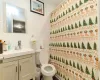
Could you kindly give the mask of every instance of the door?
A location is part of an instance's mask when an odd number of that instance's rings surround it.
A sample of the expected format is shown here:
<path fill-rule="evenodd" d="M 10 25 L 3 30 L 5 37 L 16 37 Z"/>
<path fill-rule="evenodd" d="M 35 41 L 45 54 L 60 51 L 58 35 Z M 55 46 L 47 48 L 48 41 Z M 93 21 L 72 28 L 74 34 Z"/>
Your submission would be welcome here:
<path fill-rule="evenodd" d="M 35 80 L 34 72 L 33 68 L 34 68 L 33 64 L 33 60 L 32 57 L 28 58 L 19 60 L 19 80 Z"/>
<path fill-rule="evenodd" d="M 18 80 L 18 61 L 12 61 L 14 62 L 10 62 L 1 64 L 1 79 L 0 80 Z"/>

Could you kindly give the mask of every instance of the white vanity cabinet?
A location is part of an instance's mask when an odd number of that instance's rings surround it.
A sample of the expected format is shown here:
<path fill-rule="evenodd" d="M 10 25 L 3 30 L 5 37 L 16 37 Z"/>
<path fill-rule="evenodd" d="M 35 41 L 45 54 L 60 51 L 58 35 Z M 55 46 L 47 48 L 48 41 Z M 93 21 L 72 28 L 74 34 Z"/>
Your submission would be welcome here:
<path fill-rule="evenodd" d="M 22 56 L 6 59 L 4 59 L 2 64 L 0 64 L 0 80 L 35 80 L 35 56 L 33 54 L 30 54 Z"/>
<path fill-rule="evenodd" d="M 0 80 L 18 80 L 18 61 L 14 61 L 12 62 L 4 63 L 0 66 L 2 66 L 1 69 L 1 79 Z"/>
<path fill-rule="evenodd" d="M 26 59 L 19 60 L 19 80 L 31 80 L 35 77 L 32 76 L 34 75 L 33 71 L 34 71 L 32 66 L 35 66 L 33 64 L 33 60 L 31 56 L 30 58 L 26 58 Z"/>

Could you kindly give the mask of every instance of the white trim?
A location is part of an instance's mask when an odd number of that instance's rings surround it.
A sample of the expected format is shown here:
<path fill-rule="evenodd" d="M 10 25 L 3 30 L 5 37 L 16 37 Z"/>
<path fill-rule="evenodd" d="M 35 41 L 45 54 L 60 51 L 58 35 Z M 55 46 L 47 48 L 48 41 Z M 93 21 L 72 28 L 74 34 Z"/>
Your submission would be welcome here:
<path fill-rule="evenodd" d="M 55 77 L 60 80 L 61 80 L 57 74 L 56 73 Z"/>

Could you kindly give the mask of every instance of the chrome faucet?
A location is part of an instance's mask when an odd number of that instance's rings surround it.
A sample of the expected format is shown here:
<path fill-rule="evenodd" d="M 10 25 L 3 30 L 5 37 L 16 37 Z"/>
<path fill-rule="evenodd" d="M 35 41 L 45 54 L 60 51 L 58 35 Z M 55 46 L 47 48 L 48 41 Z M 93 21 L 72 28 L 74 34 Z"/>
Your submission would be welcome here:
<path fill-rule="evenodd" d="M 18 41 L 18 48 L 21 49 L 21 41 Z"/>

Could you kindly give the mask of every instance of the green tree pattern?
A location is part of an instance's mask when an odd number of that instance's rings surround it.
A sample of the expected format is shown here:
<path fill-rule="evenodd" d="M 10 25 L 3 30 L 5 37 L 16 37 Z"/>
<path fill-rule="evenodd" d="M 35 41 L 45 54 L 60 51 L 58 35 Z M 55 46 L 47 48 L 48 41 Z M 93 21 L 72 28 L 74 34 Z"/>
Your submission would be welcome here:
<path fill-rule="evenodd" d="M 70 26 L 68 24 L 68 30 L 71 30 Z"/>
<path fill-rule="evenodd" d="M 76 68 L 75 63 L 74 61 L 73 63 L 73 67 Z"/>
<path fill-rule="evenodd" d="M 71 41 L 71 48 L 73 48 L 73 45 Z"/>
<path fill-rule="evenodd" d="M 66 60 L 66 65 L 68 65 L 68 60 Z"/>
<path fill-rule="evenodd" d="M 67 9 L 66 11 L 66 15 L 68 13 Z"/>
<path fill-rule="evenodd" d="M 88 2 L 88 0 L 84 0 L 84 3 Z"/>
<path fill-rule="evenodd" d="M 82 26 L 80 20 L 79 23 L 79 27 L 81 27 Z"/>
<path fill-rule="evenodd" d="M 69 7 L 69 12 L 71 12 L 71 9 Z"/>
<path fill-rule="evenodd" d="M 98 17 L 96 15 L 95 24 L 99 23 L 98 22 Z"/>
<path fill-rule="evenodd" d="M 89 18 L 89 25 L 93 25 L 94 24 L 91 18 Z"/>
<path fill-rule="evenodd" d="M 87 24 L 85 20 L 83 20 L 83 26 L 87 26 Z"/>
<path fill-rule="evenodd" d="M 94 43 L 94 48 L 92 49 L 97 50 L 97 45 L 98 44 Z"/>
<path fill-rule="evenodd" d="M 65 12 L 63 12 L 63 16 L 65 16 Z"/>
<path fill-rule="evenodd" d="M 84 43 L 82 41 L 82 49 L 86 49 Z"/>
<path fill-rule="evenodd" d="M 80 45 L 78 41 L 78 47 L 80 50 Z"/>
<path fill-rule="evenodd" d="M 78 62 L 77 65 L 77 69 L 80 70 L 80 67 Z"/>
<path fill-rule="evenodd" d="M 87 44 L 87 49 L 91 50 L 92 49 L 89 42 Z"/>
<path fill-rule="evenodd" d="M 81 71 L 84 72 L 82 65 L 81 66 Z"/>
<path fill-rule="evenodd" d="M 74 7 L 72 5 L 72 10 L 74 10 Z"/>
<path fill-rule="evenodd" d="M 71 24 L 71 28 L 74 29 L 73 24 Z"/>
<path fill-rule="evenodd" d="M 72 66 L 71 59 L 70 61 L 70 66 Z"/>
<path fill-rule="evenodd" d="M 80 0 L 79 4 L 82 5 L 83 4 L 81 0 Z"/>
<path fill-rule="evenodd" d="M 86 74 L 90 75 L 90 73 L 88 67 L 86 65 L 86 72 L 85 70 Z"/>
<path fill-rule="evenodd" d="M 78 28 L 78 26 L 76 22 L 75 24 L 75 28 Z"/>
<path fill-rule="evenodd" d="M 95 78 L 93 68 L 92 71 L 92 80 L 97 80 Z"/>
<path fill-rule="evenodd" d="M 77 3 L 76 4 L 76 8 L 78 8 L 79 7 Z"/>
<path fill-rule="evenodd" d="M 69 43 L 67 41 L 67 47 L 70 47 Z"/>
<path fill-rule="evenodd" d="M 80 1 L 76 2 L 70 6 L 66 7 L 66 11 L 64 6 L 64 9 L 65 10 L 59 9 L 58 10 L 57 15 L 55 13 L 57 12 L 55 11 L 54 15 L 56 15 L 54 18 L 51 16 L 52 18 L 50 20 L 51 25 L 53 26 L 53 24 L 54 24 L 54 28 L 57 23 L 58 23 L 60 24 L 58 30 L 57 28 L 51 29 L 50 34 L 50 36 L 51 34 L 50 39 L 54 33 L 53 39 L 57 37 L 62 38 L 62 36 L 70 35 L 74 35 L 70 37 L 70 38 L 74 39 L 74 37 L 72 37 L 77 34 L 78 37 L 78 34 L 85 33 L 86 30 L 81 30 L 81 29 L 85 29 L 85 28 L 79 28 L 80 26 L 81 27 L 90 25 L 90 26 L 86 28 L 89 29 L 92 24 L 93 26 L 93 27 L 98 26 L 95 24 L 98 24 L 98 18 L 96 15 L 95 17 L 90 15 L 90 16 L 87 17 L 87 14 L 85 19 L 85 17 L 81 19 L 71 22 L 72 21 L 65 22 L 67 23 L 63 25 L 59 23 L 63 23 L 64 22 L 60 21 L 65 19 L 67 20 L 70 16 L 71 19 L 74 15 L 75 14 L 77 14 L 77 17 L 80 13 L 81 15 L 80 11 L 78 11 L 74 10 L 82 7 L 83 7 L 83 8 L 78 10 L 82 10 L 84 8 L 85 8 L 85 10 L 88 8 L 82 6 L 89 4 L 87 3 L 88 1 L 91 2 L 88 0 L 78 0 Z M 83 49 L 92 50 L 92 49 L 97 51 L 97 46 L 98 48 L 97 44 L 98 46 L 97 42 L 93 41 L 95 43 L 91 44 L 92 43 L 88 41 L 86 44 L 85 40 L 83 43 L 81 40 L 78 42 L 76 41 L 76 37 L 75 40 L 71 40 L 67 42 L 67 38 L 65 43 L 65 40 L 61 41 L 60 42 L 60 38 L 59 41 L 55 41 L 49 44 L 50 48 L 50 50 L 54 51 L 58 51 L 58 50 L 58 49 L 62 49 L 60 50 L 59 51 L 60 52 L 65 55 L 65 52 L 69 51 L 69 53 L 74 55 L 75 51 L 73 51 L 75 49 L 71 49 L 73 50 L 71 51 L 67 50 L 69 49 L 68 47 L 74 48 L 78 48 L 77 51 Z M 85 64 L 84 66 L 81 65 L 83 65 L 82 63 L 78 63 L 78 61 L 75 61 L 72 59 L 69 60 L 69 57 L 68 59 L 64 56 L 57 56 L 56 54 L 54 55 L 50 54 L 50 58 L 51 60 L 55 60 L 59 62 L 59 63 L 56 64 L 59 64 L 60 62 L 60 65 L 57 65 L 62 68 L 63 68 L 71 66 L 73 66 L 73 70 L 75 67 L 75 71 L 77 68 L 79 72 L 79 70 L 85 74 L 89 75 L 90 77 L 91 75 L 92 80 L 97 80 L 95 79 L 99 80 L 100 79 L 95 76 L 95 69 L 93 68 L 90 74 L 90 69 L 87 65 L 84 69 Z M 67 80 L 71 79 L 70 77 L 62 72 L 57 71 L 57 74 L 65 80 Z M 92 30 L 87 30 L 87 34 L 88 33 L 91 34 L 92 32 Z M 86 56 L 81 53 L 81 52 L 77 52 L 79 53 L 81 57 Z M 91 4 L 91 8 L 90 6 L 88 6 L 92 9 L 93 6 Z M 82 76 L 83 79 L 83 80 L 87 80 L 87 78 L 83 78 Z M 73 14 L 69 14 L 71 13 L 69 12 L 73 12 L 75 13 Z M 83 37 L 82 35 L 81 37 L 85 39 L 84 35 Z M 64 48 L 64 50 L 61 48 L 65 47 L 66 47 L 66 49 Z M 96 32 L 97 28 L 96 30 L 94 29 L 95 33 Z M 55 23 L 54 22 L 58 21 L 59 22 Z M 61 65 L 62 63 L 66 65 Z M 63 6 L 65 5 L 62 5 L 61 6 L 62 9 L 62 6 Z M 62 35 L 58 34 L 59 33 L 61 33 L 61 34 Z M 77 28 L 78 28 L 80 29 L 78 29 L 74 29 Z M 68 67 L 66 70 L 69 69 Z M 67 66 L 68 64 L 70 66 Z M 93 29 L 92 27 L 90 28 Z M 74 31 L 77 30 L 79 31 Z M 63 33 L 60 32 L 65 32 Z M 55 48 L 58 47 L 60 48 Z M 59 11 L 61 10 L 61 12 Z M 67 15 L 68 13 L 68 17 Z M 87 19 L 88 17 L 88 21 Z M 81 76 L 83 75 L 79 76 L 81 77 Z M 61 20 L 60 19 L 61 17 Z M 68 23 L 69 22 L 71 23 Z M 68 31 L 69 30 L 71 31 Z"/>
<path fill-rule="evenodd" d="M 74 43 L 74 48 L 77 48 L 76 43 Z"/>

